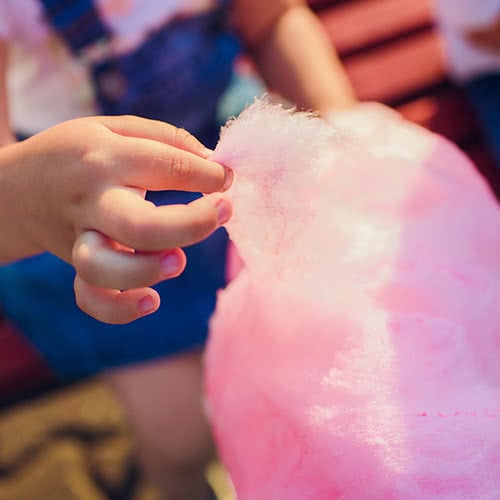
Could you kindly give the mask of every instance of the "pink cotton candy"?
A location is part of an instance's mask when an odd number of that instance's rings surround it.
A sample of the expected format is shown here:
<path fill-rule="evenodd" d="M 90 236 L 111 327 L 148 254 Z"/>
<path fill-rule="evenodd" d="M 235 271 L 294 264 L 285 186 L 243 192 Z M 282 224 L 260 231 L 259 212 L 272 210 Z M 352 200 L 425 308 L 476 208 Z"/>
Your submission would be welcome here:
<path fill-rule="evenodd" d="M 206 389 L 207 405 L 221 457 L 232 478 L 240 500 L 427 499 L 500 499 L 500 211 L 498 203 L 466 157 L 448 141 L 406 122 L 383 106 L 365 105 L 333 116 L 333 128 L 318 118 L 289 112 L 265 103 L 256 103 L 225 128 L 214 159 L 234 168 L 236 180 L 228 194 L 234 205 L 234 217 L 226 227 L 245 265 L 237 277 L 219 296 L 206 358 Z"/>

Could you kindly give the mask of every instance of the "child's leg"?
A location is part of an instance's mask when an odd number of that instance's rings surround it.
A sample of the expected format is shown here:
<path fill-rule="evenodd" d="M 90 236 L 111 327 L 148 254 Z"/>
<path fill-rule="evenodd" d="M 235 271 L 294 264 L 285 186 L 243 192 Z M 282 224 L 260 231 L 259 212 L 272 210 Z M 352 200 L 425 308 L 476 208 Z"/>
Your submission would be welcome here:
<path fill-rule="evenodd" d="M 465 85 L 466 90 L 480 121 L 494 156 L 497 167 L 500 172 L 500 74 L 491 74 L 473 79 Z"/>
<path fill-rule="evenodd" d="M 200 353 L 190 353 L 113 371 L 106 375 L 106 379 L 124 408 L 135 431 L 138 447 L 138 451 L 145 473 L 160 490 L 165 500 L 207 500 L 211 497 L 204 476 L 205 466 L 215 456 L 210 431 L 202 410 L 202 373 Z"/>

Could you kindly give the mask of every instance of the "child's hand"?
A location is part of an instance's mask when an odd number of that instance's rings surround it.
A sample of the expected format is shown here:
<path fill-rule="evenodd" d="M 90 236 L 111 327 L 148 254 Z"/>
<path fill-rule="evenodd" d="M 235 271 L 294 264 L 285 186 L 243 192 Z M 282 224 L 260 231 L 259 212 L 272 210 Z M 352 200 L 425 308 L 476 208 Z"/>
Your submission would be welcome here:
<path fill-rule="evenodd" d="M 219 164 L 206 160 L 209 152 L 195 139 L 186 132 L 164 123 L 129 116 L 125 117 L 96 117 L 73 120 L 51 128 L 23 142 L 3 149 L 0 164 L 0 197 L 9 209 L 0 214 L 0 228 L 8 228 L 7 235 L 14 235 L 11 245 L 0 254 L 4 261 L 48 251 L 73 264 L 77 272 L 75 287 L 77 303 L 85 312 L 102 321 L 112 323 L 125 323 L 157 310 L 160 300 L 157 292 L 147 287 L 162 280 L 178 276 L 185 268 L 185 255 L 179 247 L 192 244 L 203 239 L 228 220 L 231 214 L 231 205 L 219 195 L 206 196 L 189 204 L 157 207 L 144 199 L 146 190 L 179 190 L 208 193 L 224 191 L 231 184 L 232 174 Z"/>

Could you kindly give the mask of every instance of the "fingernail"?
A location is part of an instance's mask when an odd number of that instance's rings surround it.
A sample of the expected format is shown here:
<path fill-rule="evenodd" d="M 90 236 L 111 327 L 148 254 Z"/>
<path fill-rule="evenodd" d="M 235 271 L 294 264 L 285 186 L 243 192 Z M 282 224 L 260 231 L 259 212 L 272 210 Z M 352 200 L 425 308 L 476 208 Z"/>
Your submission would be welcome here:
<path fill-rule="evenodd" d="M 144 315 L 153 312 L 155 309 L 154 302 L 151 296 L 148 295 L 139 300 L 138 305 L 138 307 L 140 314 Z"/>
<path fill-rule="evenodd" d="M 161 266 L 161 271 L 164 277 L 170 276 L 178 272 L 181 265 L 181 261 L 178 253 L 172 252 L 167 254 L 162 257 L 160 262 Z"/>
<path fill-rule="evenodd" d="M 228 190 L 231 186 L 233 181 L 234 175 L 232 170 L 228 168 L 225 168 L 225 175 L 226 175 L 224 184 L 223 188 L 223 192 L 224 191 Z"/>
<path fill-rule="evenodd" d="M 214 154 L 214 151 L 208 148 L 205 148 L 204 150 L 204 154 L 206 158 L 207 158 Z"/>
<path fill-rule="evenodd" d="M 217 202 L 216 206 L 218 223 L 221 225 L 225 224 L 231 217 L 232 213 L 232 208 L 230 203 L 227 200 L 221 199 Z"/>

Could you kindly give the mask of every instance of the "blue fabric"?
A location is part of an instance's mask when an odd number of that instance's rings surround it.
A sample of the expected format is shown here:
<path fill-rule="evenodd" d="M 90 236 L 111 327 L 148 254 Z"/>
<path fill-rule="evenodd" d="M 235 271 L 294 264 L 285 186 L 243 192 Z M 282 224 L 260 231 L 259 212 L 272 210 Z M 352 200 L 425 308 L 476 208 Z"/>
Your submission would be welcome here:
<path fill-rule="evenodd" d="M 233 61 L 240 48 L 231 34 L 221 30 L 224 20 L 223 9 L 214 12 L 190 18 L 178 20 L 157 31 L 141 46 L 129 54 L 100 63 L 94 67 L 93 74 L 99 104 L 103 114 L 118 115 L 128 113 L 165 121 L 186 129 L 199 137 L 207 133 L 207 127 L 216 124 L 216 112 L 218 100 L 229 85 L 232 75 Z"/>
<path fill-rule="evenodd" d="M 67 44 L 72 52 L 76 54 L 86 47 L 98 41 L 106 40 L 111 38 L 111 33 L 106 24 L 101 21 L 98 11 L 92 0 L 81 0 L 77 1 L 69 0 L 40 0 L 43 8 L 45 16 L 48 22 Z"/>
<path fill-rule="evenodd" d="M 224 265 L 226 246 L 226 235 L 224 230 L 220 230 L 204 243 L 187 249 L 188 264 L 184 273 L 177 279 L 164 282 L 155 287 L 161 295 L 162 303 L 159 312 L 127 325 L 107 325 L 94 320 L 79 310 L 75 304 L 73 289 L 74 269 L 48 253 L 8 266 L 0 267 L 0 296 L 6 315 L 15 322 L 23 333 L 40 352 L 60 377 L 66 380 L 76 379 L 99 372 L 108 368 L 155 358 L 183 351 L 190 348 L 203 346 L 207 332 L 207 323 L 215 304 L 215 291 L 224 286 Z"/>
<path fill-rule="evenodd" d="M 493 153 L 497 168 L 500 172 L 500 74 L 494 73 L 476 78 L 467 83 L 465 87 L 471 102 L 479 119 L 487 140 Z"/>
<path fill-rule="evenodd" d="M 216 291 L 225 285 L 224 277 L 227 237 L 224 230 L 220 230 L 207 240 L 186 250 L 188 261 L 187 269 L 180 278 L 162 283 L 156 287 L 162 298 L 162 307 L 155 314 L 124 326 L 105 325 L 85 315 L 75 306 L 73 290 L 74 271 L 71 266 L 47 254 L 0 268 L 0 302 L 7 316 L 17 323 L 23 333 L 41 353 L 58 375 L 67 380 L 76 379 L 113 367 L 177 353 L 187 349 L 203 345 L 207 334 L 207 322 L 214 308 Z M 233 61 L 238 49 L 235 39 L 225 29 L 222 9 L 214 13 L 176 21 L 160 29 L 132 53 L 100 63 L 92 69 L 99 103 L 103 114 L 133 114 L 166 121 L 187 128 L 210 148 L 217 142 L 216 103 L 230 81 Z M 108 35 L 107 29 L 97 17 L 91 1 L 40 0 L 54 28 L 73 50 L 80 50 Z M 186 203 L 197 195 L 174 192 L 148 193 L 148 198 L 157 204 Z M 85 45 L 81 41 L 80 33 L 70 27 L 80 23 L 74 12 L 82 12 L 86 20 L 96 19 L 96 26 L 87 25 Z"/>

